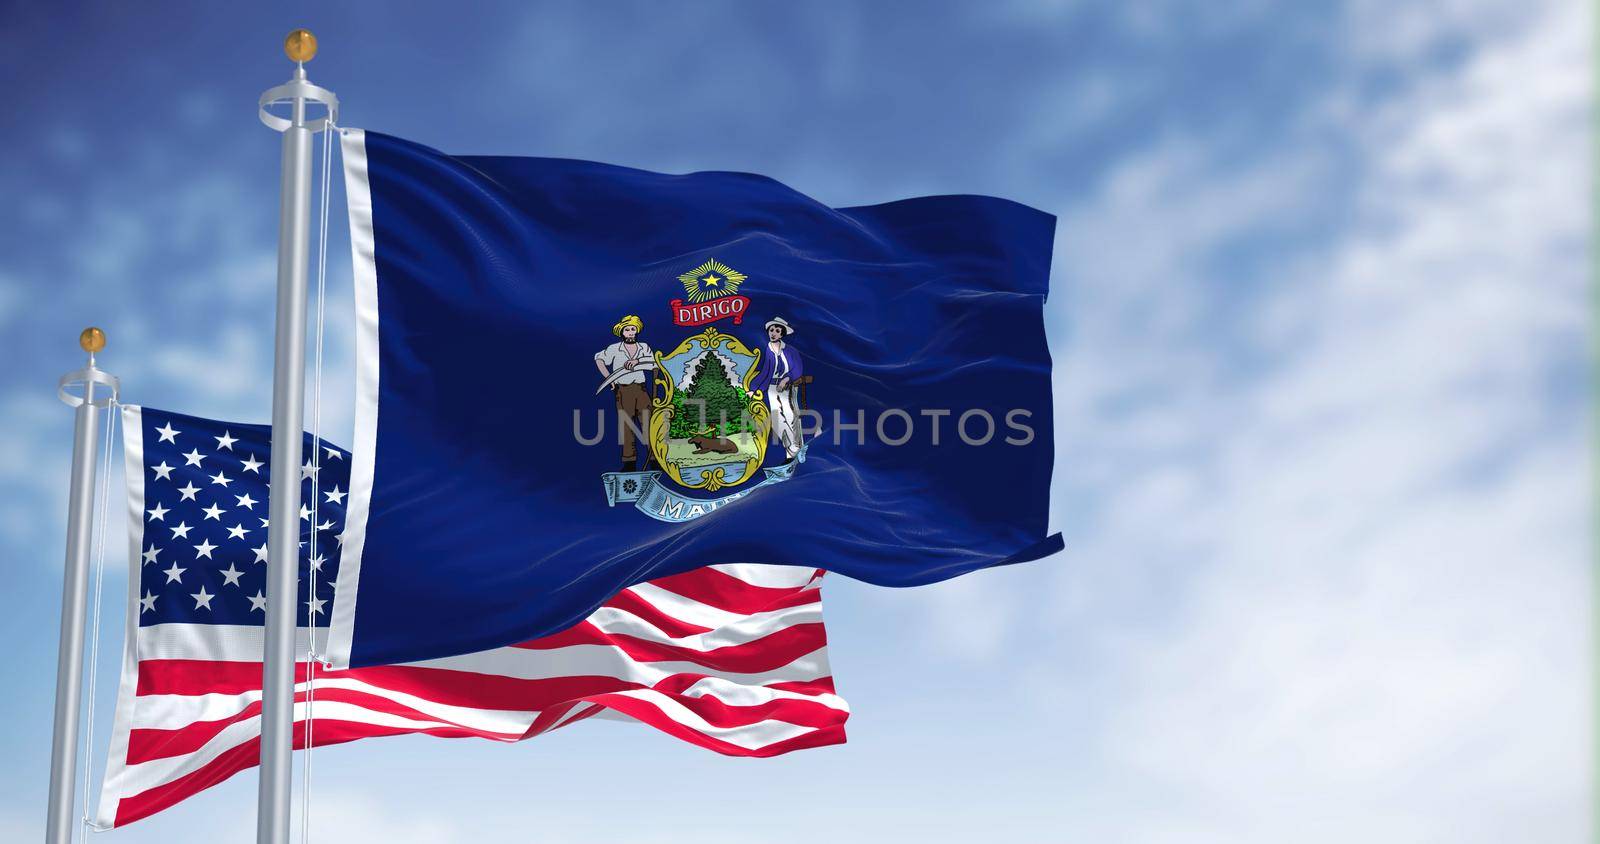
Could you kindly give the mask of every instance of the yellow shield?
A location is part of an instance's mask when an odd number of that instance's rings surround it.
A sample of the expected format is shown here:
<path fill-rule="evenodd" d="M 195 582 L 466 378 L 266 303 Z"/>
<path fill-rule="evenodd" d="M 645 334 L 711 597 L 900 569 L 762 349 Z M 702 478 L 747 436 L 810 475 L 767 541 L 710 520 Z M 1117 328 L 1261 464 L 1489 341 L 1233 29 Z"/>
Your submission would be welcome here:
<path fill-rule="evenodd" d="M 769 433 L 768 411 L 761 392 L 749 389 L 759 367 L 761 351 L 748 348 L 736 338 L 709 328 L 684 340 L 668 354 L 655 353 L 655 383 L 659 393 L 653 398 L 649 435 L 651 451 L 658 465 L 678 484 L 687 488 L 711 491 L 744 483 L 756 474 L 764 457 Z"/>

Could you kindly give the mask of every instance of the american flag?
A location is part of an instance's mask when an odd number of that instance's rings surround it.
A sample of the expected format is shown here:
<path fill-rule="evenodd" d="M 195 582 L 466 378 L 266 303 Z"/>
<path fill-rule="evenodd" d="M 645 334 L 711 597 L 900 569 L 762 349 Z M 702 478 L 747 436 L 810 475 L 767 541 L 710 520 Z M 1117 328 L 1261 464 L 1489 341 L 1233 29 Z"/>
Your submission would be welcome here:
<path fill-rule="evenodd" d="M 295 743 L 304 747 L 309 690 L 313 745 L 408 733 L 518 741 L 595 715 L 643 722 L 676 737 L 727 755 L 761 757 L 843 742 L 848 705 L 834 693 L 821 614 L 820 569 L 724 564 L 629 587 L 580 624 L 555 635 L 509 647 L 418 663 L 316 673 L 308 690 L 306 663 L 297 664 Z M 119 827 L 152 814 L 258 764 L 270 431 L 266 426 L 233 424 L 126 405 L 121 414 L 130 505 L 130 589 L 122 676 L 96 826 Z M 323 635 L 337 570 L 350 464 L 348 452 L 306 436 L 302 488 L 298 654 L 305 654 L 308 634 Z"/>

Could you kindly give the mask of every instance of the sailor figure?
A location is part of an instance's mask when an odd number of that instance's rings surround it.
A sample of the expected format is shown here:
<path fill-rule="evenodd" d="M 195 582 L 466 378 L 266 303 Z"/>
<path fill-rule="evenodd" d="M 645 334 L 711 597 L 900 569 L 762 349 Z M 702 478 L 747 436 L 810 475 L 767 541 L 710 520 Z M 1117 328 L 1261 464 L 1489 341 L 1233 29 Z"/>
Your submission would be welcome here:
<path fill-rule="evenodd" d="M 774 317 L 765 324 L 768 337 L 767 352 L 761 362 L 761 369 L 751 386 L 764 392 L 770 411 L 772 428 L 785 450 L 787 460 L 793 460 L 799 452 L 801 444 L 798 410 L 794 398 L 793 386 L 803 376 L 803 366 L 800 353 L 785 341 L 795 330 L 781 317 Z"/>
<path fill-rule="evenodd" d="M 596 354 L 594 359 L 599 372 L 610 384 L 615 397 L 622 442 L 622 472 L 636 471 L 642 462 L 644 469 L 648 470 L 650 461 L 647 445 L 643 461 L 638 460 L 638 439 L 648 436 L 651 400 L 646 385 L 646 372 L 654 368 L 653 355 L 648 344 L 638 339 L 643 322 L 637 315 L 627 315 L 613 326 L 613 334 L 620 339 Z"/>

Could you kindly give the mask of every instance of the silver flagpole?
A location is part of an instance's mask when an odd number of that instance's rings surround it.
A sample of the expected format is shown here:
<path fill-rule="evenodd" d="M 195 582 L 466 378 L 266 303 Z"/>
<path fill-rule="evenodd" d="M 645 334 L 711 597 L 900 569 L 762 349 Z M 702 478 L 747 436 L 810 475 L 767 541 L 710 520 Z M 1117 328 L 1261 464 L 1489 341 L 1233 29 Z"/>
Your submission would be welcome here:
<path fill-rule="evenodd" d="M 269 503 L 268 572 L 266 591 L 261 751 L 257 827 L 257 844 L 288 844 L 291 823 L 293 724 L 300 492 L 303 420 L 306 296 L 309 243 L 312 134 L 327 129 L 336 119 L 337 99 L 332 93 L 308 83 L 303 65 L 316 55 L 316 38 L 303 28 L 290 33 L 285 42 L 285 53 L 297 65 L 291 81 L 264 92 L 259 101 L 262 122 L 283 133 L 278 275 Z M 307 120 L 308 106 L 320 102 L 327 110 L 325 118 Z M 279 103 L 289 105 L 288 118 L 273 114 L 268 108 Z"/>
<path fill-rule="evenodd" d="M 72 838 L 88 573 L 91 541 L 99 408 L 109 407 L 117 394 L 118 380 L 96 368 L 94 355 L 105 347 L 105 334 L 93 326 L 80 333 L 80 346 L 89 354 L 87 367 L 61 377 L 57 392 L 65 403 L 75 407 L 74 443 L 69 498 L 68 523 L 62 603 L 46 836 L 46 844 L 69 844 Z M 73 393 L 73 388 L 81 386 L 82 396 Z M 97 394 L 96 385 L 103 387 Z"/>

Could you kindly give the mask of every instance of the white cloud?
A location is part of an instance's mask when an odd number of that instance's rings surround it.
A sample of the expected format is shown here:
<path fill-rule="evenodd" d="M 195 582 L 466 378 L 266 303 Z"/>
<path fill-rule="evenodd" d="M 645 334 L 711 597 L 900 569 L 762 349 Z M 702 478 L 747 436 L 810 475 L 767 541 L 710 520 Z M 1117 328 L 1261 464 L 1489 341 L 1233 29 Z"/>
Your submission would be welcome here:
<path fill-rule="evenodd" d="M 1046 694 L 1048 703 L 1094 699 L 1106 798 L 1083 824 L 1134 841 L 1575 840 L 1586 839 L 1589 731 L 1587 524 L 1589 453 L 1577 375 L 1586 365 L 1585 235 L 1588 72 L 1588 13 L 1572 5 L 1549 5 L 1518 27 L 1471 30 L 1481 41 L 1461 66 L 1439 65 L 1353 123 L 1308 125 L 1308 138 L 1333 132 L 1355 148 L 1360 173 L 1343 235 L 1314 259 L 1290 262 L 1257 293 L 1207 275 L 1211 260 L 1241 230 L 1271 228 L 1330 190 L 1314 144 L 1235 174 L 1221 173 L 1201 148 L 1160 147 L 1111 178 L 1100 196 L 1064 222 L 1070 254 L 1086 287 L 1065 296 L 1074 330 L 1062 381 L 1065 506 L 1088 509 L 1061 578 L 1056 638 L 1088 666 Z M 1313 108 L 1313 122 L 1339 113 Z"/>

